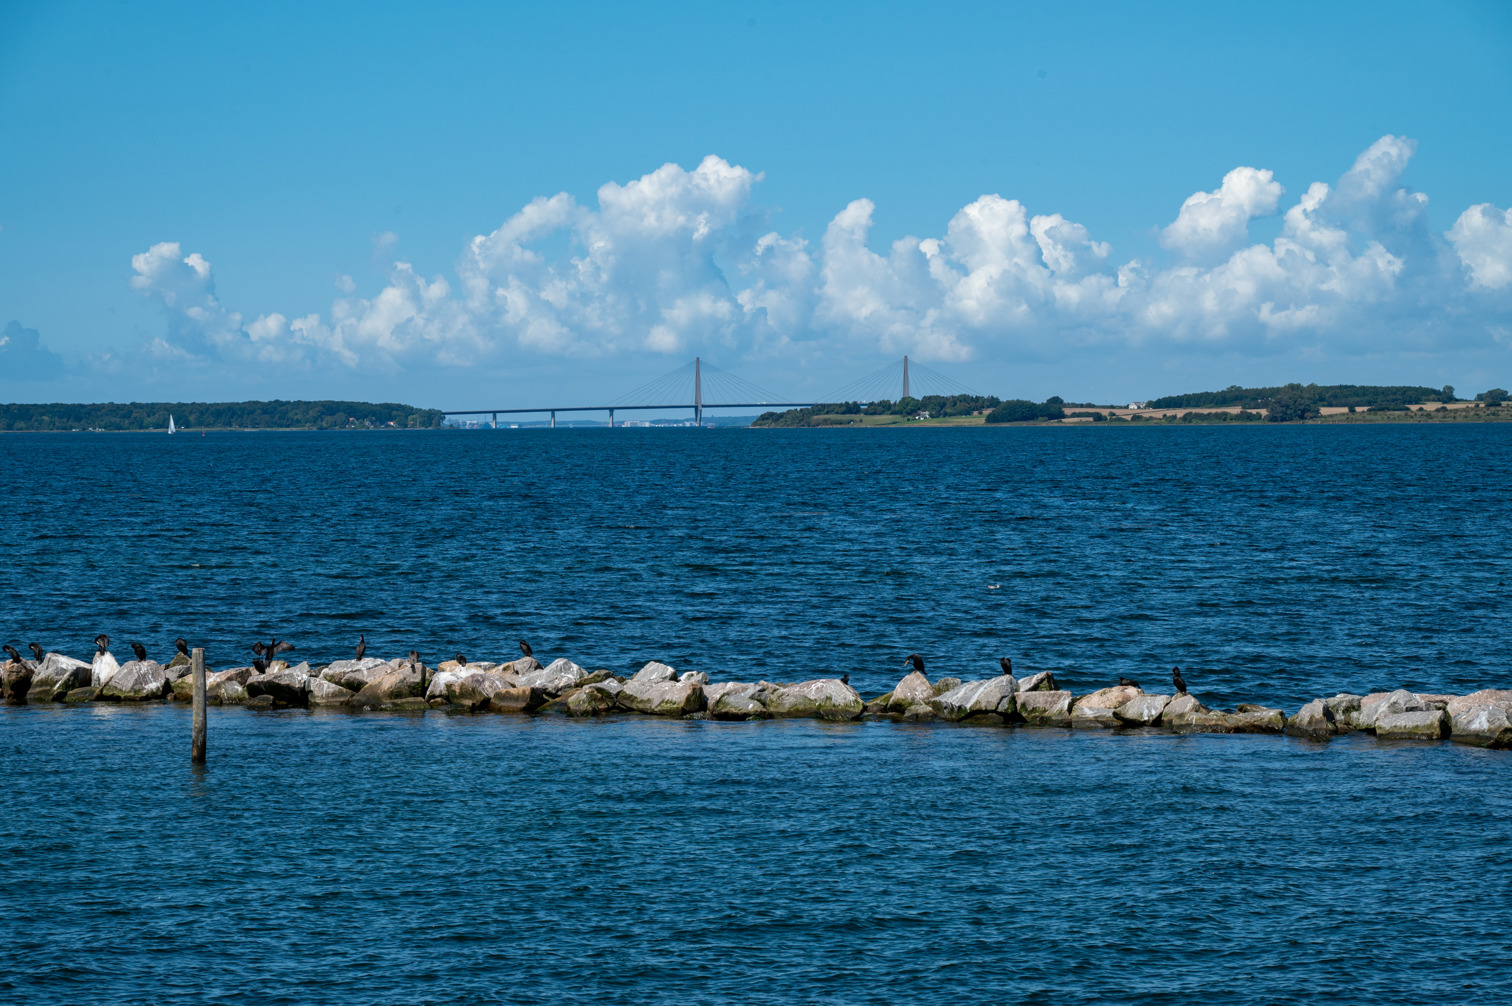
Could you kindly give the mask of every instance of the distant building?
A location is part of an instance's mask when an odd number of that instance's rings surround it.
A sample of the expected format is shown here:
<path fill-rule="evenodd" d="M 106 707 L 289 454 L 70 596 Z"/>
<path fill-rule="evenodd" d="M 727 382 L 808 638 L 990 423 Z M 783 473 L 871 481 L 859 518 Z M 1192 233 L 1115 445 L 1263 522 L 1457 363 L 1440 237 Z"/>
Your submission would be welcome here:
<path fill-rule="evenodd" d="M 1128 403 L 1128 408 L 1136 410 L 1142 410 L 1148 408 L 1148 401 L 1136 401 Z"/>

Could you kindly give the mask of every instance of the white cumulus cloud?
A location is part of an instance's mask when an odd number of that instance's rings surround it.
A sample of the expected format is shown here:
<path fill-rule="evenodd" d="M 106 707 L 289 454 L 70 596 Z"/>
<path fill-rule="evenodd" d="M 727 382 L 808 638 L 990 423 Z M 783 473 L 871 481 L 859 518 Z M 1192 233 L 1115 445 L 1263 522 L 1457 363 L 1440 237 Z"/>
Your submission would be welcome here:
<path fill-rule="evenodd" d="M 1175 220 L 1161 232 L 1161 245 L 1190 259 L 1205 259 L 1214 254 L 1228 251 L 1248 237 L 1248 221 L 1253 218 L 1275 213 L 1284 188 L 1273 179 L 1272 171 L 1240 166 L 1226 174 L 1219 189 L 1209 192 L 1198 191 L 1185 200 Z"/>

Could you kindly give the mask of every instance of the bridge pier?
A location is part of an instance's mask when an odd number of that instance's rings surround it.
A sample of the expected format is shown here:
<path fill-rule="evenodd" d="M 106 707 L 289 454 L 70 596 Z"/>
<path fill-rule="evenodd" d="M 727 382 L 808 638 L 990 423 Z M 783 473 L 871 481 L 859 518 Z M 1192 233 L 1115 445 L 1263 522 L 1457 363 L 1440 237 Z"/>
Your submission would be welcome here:
<path fill-rule="evenodd" d="M 498 413 L 494 412 L 492 415 L 492 428 L 496 431 L 498 428 Z"/>
<path fill-rule="evenodd" d="M 550 416 L 550 428 L 555 430 L 556 426 L 556 411 L 551 409 Z"/>
<path fill-rule="evenodd" d="M 614 429 L 614 412 L 613 408 L 608 410 L 609 424 L 609 428 Z"/>

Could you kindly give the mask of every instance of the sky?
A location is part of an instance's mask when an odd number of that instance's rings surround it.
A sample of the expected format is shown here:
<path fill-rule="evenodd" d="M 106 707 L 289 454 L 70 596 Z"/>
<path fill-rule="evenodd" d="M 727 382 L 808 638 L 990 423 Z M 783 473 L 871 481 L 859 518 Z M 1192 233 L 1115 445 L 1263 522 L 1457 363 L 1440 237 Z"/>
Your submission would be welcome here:
<path fill-rule="evenodd" d="M 1430 3 L 1074 3 L 386 4 L 0 3 L 0 401 L 89 401 L 350 398 L 450 408 L 598 405 L 699 357 L 792 400 L 819 397 L 908 355 L 981 394 L 1101 402 L 1279 382 L 1453 384 L 1462 396 L 1512 382 L 1512 4 L 1447 0 Z"/>

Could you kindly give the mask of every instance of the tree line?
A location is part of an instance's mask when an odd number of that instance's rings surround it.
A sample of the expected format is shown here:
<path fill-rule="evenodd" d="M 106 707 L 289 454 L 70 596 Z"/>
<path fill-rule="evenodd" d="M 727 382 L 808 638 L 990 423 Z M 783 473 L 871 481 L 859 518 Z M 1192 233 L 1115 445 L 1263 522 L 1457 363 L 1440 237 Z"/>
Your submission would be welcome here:
<path fill-rule="evenodd" d="M 206 403 L 0 404 L 0 431 L 78 431 L 82 430 L 135 431 L 166 430 L 170 414 L 180 429 L 265 429 L 331 430 L 340 429 L 431 429 L 441 427 L 442 412 L 395 403 L 371 403 L 336 401 L 277 401 L 227 403 Z"/>

